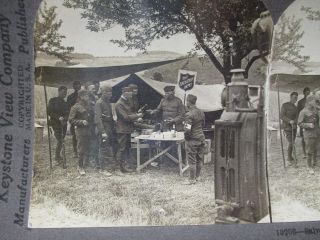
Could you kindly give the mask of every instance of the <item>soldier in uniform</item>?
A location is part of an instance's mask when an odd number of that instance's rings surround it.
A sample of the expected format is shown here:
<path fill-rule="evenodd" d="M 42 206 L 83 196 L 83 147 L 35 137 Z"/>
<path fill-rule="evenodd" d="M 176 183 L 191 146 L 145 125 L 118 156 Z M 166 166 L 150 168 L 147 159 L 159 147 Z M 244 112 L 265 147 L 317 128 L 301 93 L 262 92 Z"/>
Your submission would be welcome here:
<path fill-rule="evenodd" d="M 307 97 L 310 93 L 310 89 L 309 87 L 305 87 L 303 90 L 304 97 L 298 101 L 297 106 L 298 116 L 299 114 L 305 106 L 306 102 L 306 99 Z M 303 153 L 306 157 L 306 150 L 304 137 L 303 132 L 303 127 L 302 129 L 301 127 L 299 132 L 301 137 L 301 141 Z"/>
<path fill-rule="evenodd" d="M 73 85 L 74 92 L 70 94 L 67 98 L 67 102 L 69 107 L 69 113 L 70 111 L 72 106 L 74 106 L 77 101 L 78 97 L 78 92 L 81 88 L 81 84 L 79 81 L 75 81 L 74 80 Z M 76 158 L 78 157 L 77 148 L 77 141 L 75 131 L 75 127 L 74 125 L 70 125 L 70 132 L 72 136 L 72 140 L 74 156 Z"/>
<path fill-rule="evenodd" d="M 172 129 L 174 125 L 177 131 L 182 131 L 183 129 L 183 124 L 182 124 L 185 111 L 184 106 L 181 100 L 175 96 L 175 87 L 173 86 L 167 86 L 163 88 L 165 93 L 164 98 L 163 98 L 158 106 L 155 110 L 149 110 L 148 112 L 152 115 L 157 114 L 161 114 L 162 118 L 162 121 L 163 131 L 167 131 Z"/>
<path fill-rule="evenodd" d="M 205 147 L 205 137 L 203 132 L 203 128 L 205 119 L 204 113 L 196 107 L 197 97 L 193 95 L 189 94 L 187 97 L 187 112 L 185 116 L 185 121 L 184 125 L 186 145 L 187 158 L 188 158 L 190 174 L 189 180 L 186 184 L 195 184 L 197 180 L 199 180 L 200 176 L 201 168 L 203 164 Z"/>
<path fill-rule="evenodd" d="M 317 146 L 319 139 L 320 134 L 319 123 L 319 117 L 317 113 L 316 104 L 316 97 L 311 95 L 307 97 L 306 104 L 305 106 L 300 113 L 298 119 L 298 125 L 303 129 L 306 146 L 307 158 L 307 162 L 308 166 L 310 169 L 310 173 L 314 173 L 312 169 L 316 164 L 317 150 Z"/>
<path fill-rule="evenodd" d="M 131 134 L 134 129 L 134 122 L 143 117 L 143 113 L 137 113 L 133 112 L 131 101 L 132 101 L 132 88 L 126 87 L 122 89 L 122 94 L 120 98 L 117 102 L 115 106 L 115 110 L 117 117 L 116 128 L 118 144 L 117 155 L 117 161 L 119 161 L 121 173 L 122 172 L 124 173 L 132 171 L 127 167 L 127 161 L 128 157 L 127 154 L 130 148 Z"/>
<path fill-rule="evenodd" d="M 58 97 L 51 98 L 49 101 L 48 106 L 48 114 L 50 118 L 49 124 L 50 124 L 54 132 L 55 137 L 57 141 L 57 143 L 55 153 L 55 159 L 59 164 L 62 159 L 61 154 L 63 140 L 64 140 L 67 128 L 67 124 L 69 109 L 67 102 L 64 100 L 67 94 L 67 88 L 64 86 L 60 86 L 58 89 Z"/>
<path fill-rule="evenodd" d="M 80 90 L 78 93 L 78 101 L 71 109 L 69 116 L 69 123 L 75 125 L 76 136 L 78 141 L 77 145 L 79 157 L 79 171 L 80 175 L 85 175 L 84 164 L 89 161 L 90 147 L 90 142 L 92 131 L 91 129 L 93 124 L 93 117 L 91 116 L 93 112 L 91 108 L 92 107 L 89 102 L 89 96 L 87 90 Z"/>
<path fill-rule="evenodd" d="M 292 92 L 290 95 L 290 101 L 283 104 L 281 107 L 280 117 L 282 121 L 282 126 L 286 137 L 288 142 L 288 150 L 287 148 L 288 155 L 288 159 L 289 165 L 291 165 L 293 161 L 293 145 L 295 141 L 297 129 L 297 123 L 298 113 L 297 108 L 295 104 L 297 102 L 298 94 L 297 92 Z"/>
<path fill-rule="evenodd" d="M 136 84 L 130 84 L 127 86 L 133 89 L 132 98 L 132 104 L 133 112 L 138 112 L 140 107 L 138 97 L 138 88 Z"/>
<path fill-rule="evenodd" d="M 106 86 L 101 88 L 101 98 L 96 102 L 95 107 L 95 122 L 97 130 L 99 146 L 99 159 L 101 171 L 106 175 L 112 175 L 106 171 L 106 158 L 111 162 L 115 157 L 114 155 L 116 150 L 115 145 L 116 147 L 116 141 L 115 124 L 113 119 L 112 108 L 110 102 L 111 97 L 112 99 L 112 88 Z"/>

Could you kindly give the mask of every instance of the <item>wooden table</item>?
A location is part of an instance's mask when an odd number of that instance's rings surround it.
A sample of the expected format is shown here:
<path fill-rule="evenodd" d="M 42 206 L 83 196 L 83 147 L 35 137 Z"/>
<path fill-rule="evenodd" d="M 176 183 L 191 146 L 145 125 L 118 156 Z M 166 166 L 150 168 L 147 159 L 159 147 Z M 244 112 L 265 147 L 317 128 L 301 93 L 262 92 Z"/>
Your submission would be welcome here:
<path fill-rule="evenodd" d="M 137 140 L 137 172 L 140 172 L 140 170 L 146 167 L 152 162 L 156 160 L 158 158 L 162 156 L 166 156 L 171 160 L 179 165 L 179 172 L 181 177 L 183 174 L 189 167 L 187 159 L 185 165 L 182 161 L 182 145 L 185 141 L 183 132 L 176 132 L 175 137 L 173 133 L 169 132 L 165 132 L 163 133 L 154 133 L 151 135 L 140 135 L 134 138 Z M 141 163 L 141 157 L 140 153 L 141 149 L 141 142 L 139 141 L 154 141 L 157 149 L 158 150 L 156 155 L 150 158 L 150 155 L 148 160 L 142 164 Z M 176 147 L 177 149 L 178 155 L 178 159 L 170 154 L 169 150 Z M 161 145 L 162 145 L 161 142 L 167 142 L 172 143 L 167 147 L 163 149 Z"/>

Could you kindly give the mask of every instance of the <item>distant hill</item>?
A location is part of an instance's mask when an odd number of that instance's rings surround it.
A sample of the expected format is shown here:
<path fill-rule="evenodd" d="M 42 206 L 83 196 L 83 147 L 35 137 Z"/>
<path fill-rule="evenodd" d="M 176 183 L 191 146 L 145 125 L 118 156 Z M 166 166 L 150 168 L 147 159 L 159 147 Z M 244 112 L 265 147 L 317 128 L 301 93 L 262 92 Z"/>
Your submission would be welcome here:
<path fill-rule="evenodd" d="M 205 61 L 200 61 L 198 56 L 195 56 L 188 59 L 165 65 L 145 71 L 145 76 L 157 80 L 162 79 L 163 82 L 176 83 L 179 69 L 184 69 L 198 72 L 197 73 L 197 84 L 208 84 L 223 83 L 224 79 L 222 75 L 209 60 Z M 144 53 L 140 53 L 135 56 L 130 56 L 126 57 L 122 56 L 114 57 L 95 57 L 91 54 L 79 53 L 75 53 L 71 54 L 72 58 L 70 65 L 81 64 L 90 67 L 113 66 L 133 64 L 157 61 L 161 61 L 183 57 L 183 55 L 175 52 L 165 51 L 152 51 Z M 36 66 L 53 66 L 66 67 L 68 65 L 57 58 L 42 53 L 38 53 L 36 61 Z M 250 84 L 263 84 L 265 80 L 264 75 L 260 73 L 259 68 L 263 61 L 257 60 L 250 70 L 248 80 Z"/>

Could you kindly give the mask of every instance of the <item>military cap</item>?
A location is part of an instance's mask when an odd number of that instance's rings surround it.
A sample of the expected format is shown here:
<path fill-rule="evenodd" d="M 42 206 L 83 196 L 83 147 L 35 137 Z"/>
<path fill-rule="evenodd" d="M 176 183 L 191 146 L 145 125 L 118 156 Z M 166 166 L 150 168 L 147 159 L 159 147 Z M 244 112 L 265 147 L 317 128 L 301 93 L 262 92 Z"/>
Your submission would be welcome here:
<path fill-rule="evenodd" d="M 164 89 L 165 92 L 171 92 L 175 90 L 175 86 L 173 86 L 167 85 L 169 86 L 165 86 Z"/>
<path fill-rule="evenodd" d="M 310 88 L 309 87 L 305 87 L 303 90 L 304 95 L 308 90 L 310 93 Z"/>
<path fill-rule="evenodd" d="M 133 89 L 138 89 L 138 86 L 135 84 L 129 84 L 128 87 L 131 87 Z"/>
<path fill-rule="evenodd" d="M 112 92 L 112 87 L 108 86 L 105 86 L 101 87 L 101 92 Z"/>
<path fill-rule="evenodd" d="M 59 93 L 61 90 L 66 90 L 68 89 L 64 86 L 60 86 L 58 89 Z"/>
<path fill-rule="evenodd" d="M 125 92 L 131 92 L 134 90 L 130 87 L 126 87 L 122 88 L 122 90 L 123 94 Z"/>
<path fill-rule="evenodd" d="M 188 94 L 187 98 L 187 102 L 188 101 L 193 104 L 195 104 L 197 100 L 197 97 L 191 94 Z"/>

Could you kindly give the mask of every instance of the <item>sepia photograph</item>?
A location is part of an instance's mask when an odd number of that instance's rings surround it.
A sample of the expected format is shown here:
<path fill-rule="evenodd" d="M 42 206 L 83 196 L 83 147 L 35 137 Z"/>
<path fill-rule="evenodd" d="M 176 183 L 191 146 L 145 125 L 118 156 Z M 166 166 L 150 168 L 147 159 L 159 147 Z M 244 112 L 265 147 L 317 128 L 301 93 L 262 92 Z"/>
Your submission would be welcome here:
<path fill-rule="evenodd" d="M 118 1 L 46 0 L 41 3 L 34 26 L 35 60 L 35 138 L 31 200 L 28 225 L 33 228 L 132 226 L 162 226 L 254 223 L 271 221 L 267 174 L 267 123 L 265 117 L 265 89 L 272 37 L 273 23 L 269 12 L 261 0 L 195 1 Z"/>
<path fill-rule="evenodd" d="M 268 134 L 268 175 L 271 204 L 272 222 L 319 221 L 320 217 L 320 189 L 318 183 L 320 179 L 319 156 L 319 147 L 320 133 L 319 129 L 320 79 L 320 57 L 318 53 L 318 40 L 320 36 L 320 4 L 316 1 L 295 1 L 285 11 L 274 28 L 274 36 L 272 60 L 267 112 L 268 118 L 267 130 Z"/>

